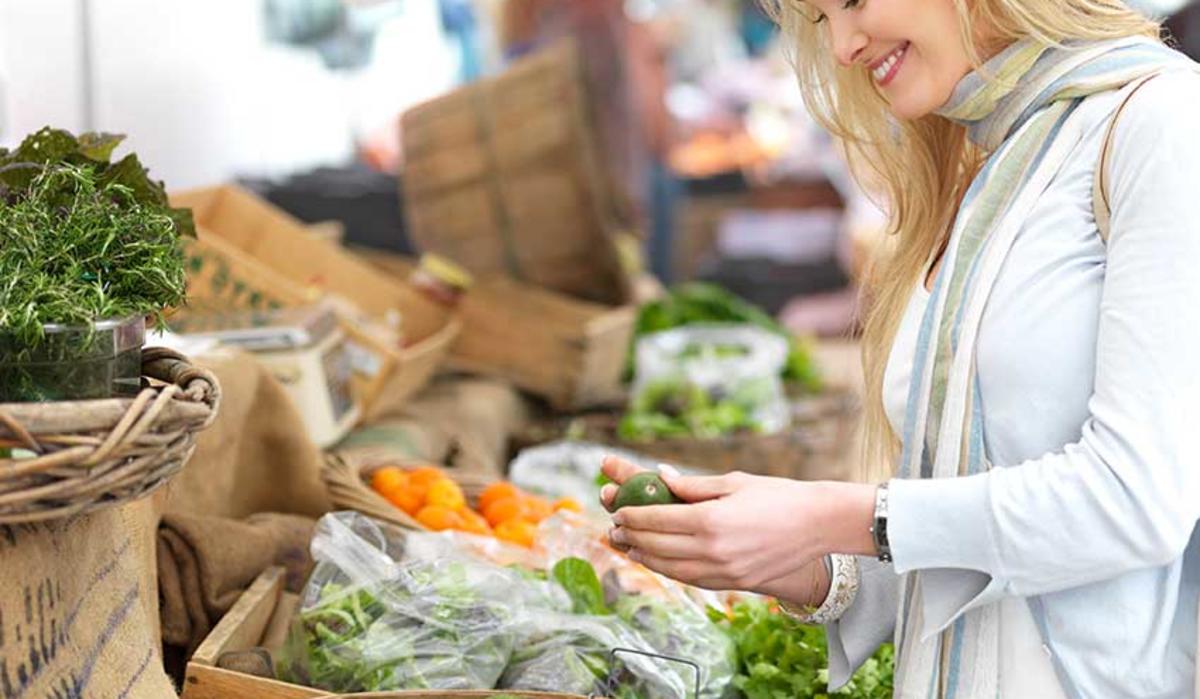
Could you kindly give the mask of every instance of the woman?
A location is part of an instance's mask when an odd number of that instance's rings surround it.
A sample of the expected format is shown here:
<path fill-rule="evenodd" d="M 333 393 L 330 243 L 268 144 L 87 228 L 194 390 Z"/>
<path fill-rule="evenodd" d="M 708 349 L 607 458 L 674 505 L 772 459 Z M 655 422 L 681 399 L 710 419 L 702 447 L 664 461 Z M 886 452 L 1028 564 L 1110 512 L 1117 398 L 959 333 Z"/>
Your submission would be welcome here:
<path fill-rule="evenodd" d="M 839 685 L 882 641 L 897 640 L 897 697 L 1186 697 L 1193 688 L 1200 561 L 1200 445 L 1193 422 L 1200 413 L 1200 376 L 1192 358 L 1200 324 L 1200 82 L 1195 65 L 1157 42 L 1158 27 L 1115 0 L 780 0 L 777 10 L 785 35 L 795 40 L 797 72 L 808 104 L 888 188 L 895 246 L 876 268 L 864 338 L 869 445 L 895 465 L 897 478 L 881 485 L 801 482 L 736 474 L 710 478 L 666 477 L 669 485 L 688 505 L 625 508 L 614 515 L 613 541 L 654 570 L 703 587 L 744 589 L 774 595 L 808 622 L 827 624 L 832 684 Z M 611 459 L 606 473 L 621 483 L 634 467 Z"/>

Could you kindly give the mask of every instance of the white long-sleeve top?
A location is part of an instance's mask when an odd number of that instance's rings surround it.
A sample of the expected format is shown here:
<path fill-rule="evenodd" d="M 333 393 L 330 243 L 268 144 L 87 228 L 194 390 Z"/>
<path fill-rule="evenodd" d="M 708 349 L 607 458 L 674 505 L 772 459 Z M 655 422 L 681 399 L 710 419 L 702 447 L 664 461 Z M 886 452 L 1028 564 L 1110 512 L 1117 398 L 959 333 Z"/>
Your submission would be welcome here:
<path fill-rule="evenodd" d="M 1093 120 L 1087 135 L 1031 212 L 1005 263 L 983 316 L 976 360 L 990 472 L 963 478 L 891 481 L 889 526 L 895 568 L 866 563 L 858 601 L 829 632 L 832 682 L 848 675 L 894 629 L 897 574 L 923 569 L 940 594 L 926 596 L 927 632 L 945 628 L 969 608 L 1027 597 L 1065 694 L 1081 698 L 1143 697 L 1181 699 L 1192 696 L 1196 673 L 1197 600 L 1200 593 L 1200 277 L 1200 75 L 1181 72 L 1158 77 L 1139 90 L 1121 116 L 1114 137 L 1107 189 L 1113 213 L 1107 246 L 1098 235 L 1091 202 L 1093 177 L 1116 95 L 1090 97 L 1078 108 Z M 902 426 L 911 360 L 897 352 L 914 341 L 900 336 L 894 347 L 885 384 L 885 401 L 893 425 Z"/>

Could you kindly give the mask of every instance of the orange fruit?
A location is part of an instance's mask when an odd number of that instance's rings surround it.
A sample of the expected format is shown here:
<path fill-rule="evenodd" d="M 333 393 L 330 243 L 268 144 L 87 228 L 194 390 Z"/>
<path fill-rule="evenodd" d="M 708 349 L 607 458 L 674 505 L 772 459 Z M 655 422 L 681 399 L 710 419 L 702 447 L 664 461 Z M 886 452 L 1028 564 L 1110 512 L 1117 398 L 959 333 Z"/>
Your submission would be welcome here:
<path fill-rule="evenodd" d="M 465 497 L 461 488 L 458 484 L 448 478 L 443 478 L 431 482 L 426 493 L 425 505 L 432 505 L 441 506 L 451 510 L 458 510 L 465 505 Z"/>
<path fill-rule="evenodd" d="M 390 492 L 385 496 L 391 503 L 411 516 L 415 516 L 422 508 L 423 502 L 421 498 L 417 493 L 410 489 L 401 487 Z"/>
<path fill-rule="evenodd" d="M 469 533 L 487 536 L 492 535 L 492 530 L 485 518 L 481 515 L 464 506 L 456 512 L 464 520 L 461 530 Z"/>
<path fill-rule="evenodd" d="M 525 500 L 526 506 L 526 519 L 534 523 L 539 523 L 553 514 L 553 508 L 550 502 L 543 498 L 534 496 L 526 496 Z"/>
<path fill-rule="evenodd" d="M 552 505 L 555 512 L 565 510 L 577 513 L 582 513 L 583 509 L 580 503 L 573 498 L 565 497 L 558 500 Z"/>
<path fill-rule="evenodd" d="M 481 493 L 479 499 L 479 507 L 480 511 L 485 511 L 494 502 L 498 500 L 516 497 L 520 497 L 521 493 L 512 483 L 501 481 L 488 485 Z"/>
<path fill-rule="evenodd" d="M 513 519 L 500 523 L 495 529 L 495 537 L 501 540 L 528 548 L 533 546 L 537 529 L 535 525 L 530 522 L 519 519 Z"/>
<path fill-rule="evenodd" d="M 380 468 L 373 473 L 371 479 L 371 486 L 373 490 L 385 496 L 393 490 L 406 486 L 408 482 L 408 477 L 403 470 L 394 466 Z"/>
<path fill-rule="evenodd" d="M 527 506 L 525 500 L 520 497 L 509 497 L 496 500 L 489 504 L 484 510 L 484 517 L 491 526 L 497 527 L 500 523 L 523 518 L 527 513 Z"/>
<path fill-rule="evenodd" d="M 408 471 L 408 475 L 410 483 L 427 488 L 435 481 L 447 478 L 445 474 L 441 469 L 434 466 L 422 466 Z"/>
<path fill-rule="evenodd" d="M 456 511 L 436 505 L 427 505 L 420 510 L 416 516 L 417 521 L 426 527 L 434 531 L 440 531 L 460 528 L 463 524 L 462 518 Z"/>

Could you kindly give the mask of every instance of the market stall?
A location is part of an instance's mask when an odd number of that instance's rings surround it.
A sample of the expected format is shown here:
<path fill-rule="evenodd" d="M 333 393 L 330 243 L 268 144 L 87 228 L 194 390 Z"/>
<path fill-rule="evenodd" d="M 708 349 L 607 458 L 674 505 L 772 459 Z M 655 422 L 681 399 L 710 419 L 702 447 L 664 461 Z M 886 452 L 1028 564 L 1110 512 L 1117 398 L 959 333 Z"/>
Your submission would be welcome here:
<path fill-rule="evenodd" d="M 13 293 L 0 301 L 0 688 L 7 695 L 162 697 L 178 691 L 187 699 L 327 697 L 391 691 L 402 697 L 598 696 L 670 699 L 823 693 L 824 642 L 820 630 L 802 628 L 764 597 L 699 590 L 652 573 L 607 543 L 609 515 L 599 504 L 602 458 L 616 453 L 651 468 L 665 460 L 696 474 L 746 469 L 799 478 L 846 477 L 856 410 L 853 385 L 825 369 L 816 345 L 792 336 L 762 309 L 718 287 L 698 284 L 665 290 L 644 272 L 602 172 L 576 53 L 568 42 L 524 59 L 505 72 L 435 100 L 406 114 L 404 197 L 408 233 L 421 256 L 405 257 L 345 245 L 234 184 L 168 194 L 133 156 L 113 161 L 114 137 L 45 129 L 0 159 L 0 180 L 9 199 L 0 227 L 25 233 L 25 248 L 0 251 Z M 851 697 L 884 697 L 890 692 L 890 657 L 885 650 L 843 693 Z"/>

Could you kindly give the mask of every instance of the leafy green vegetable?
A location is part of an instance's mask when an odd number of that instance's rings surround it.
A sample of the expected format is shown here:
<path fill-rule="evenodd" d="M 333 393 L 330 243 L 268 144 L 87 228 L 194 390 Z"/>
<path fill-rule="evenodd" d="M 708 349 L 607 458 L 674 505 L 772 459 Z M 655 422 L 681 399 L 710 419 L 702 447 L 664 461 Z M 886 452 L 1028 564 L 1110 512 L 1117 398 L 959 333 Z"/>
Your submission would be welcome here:
<path fill-rule="evenodd" d="M 315 603 L 304 605 L 286 648 L 280 675 L 285 679 L 336 692 L 383 691 L 406 689 L 474 689 L 494 686 L 512 656 L 513 642 L 508 611 L 498 602 L 484 598 L 472 584 L 466 562 L 432 563 L 412 562 L 393 579 L 383 580 L 368 588 L 335 581 L 342 576 L 321 563 L 313 575 L 314 580 L 332 576 L 334 580 L 320 586 Z"/>
<path fill-rule="evenodd" d="M 761 432 L 763 427 L 755 417 L 755 412 L 763 403 L 770 390 L 769 381 L 744 381 L 729 395 L 715 395 L 682 378 L 666 378 L 649 382 L 635 394 L 628 410 L 618 425 L 618 436 L 625 441 L 636 442 L 667 438 L 690 437 L 709 439 L 741 432 Z"/>
<path fill-rule="evenodd" d="M 738 651 L 739 665 L 735 686 L 747 699 L 776 699 L 782 697 L 825 699 L 832 697 L 845 697 L 851 699 L 890 699 L 892 695 L 894 655 L 890 645 L 884 646 L 862 666 L 846 686 L 836 691 L 828 689 L 827 652 L 823 628 L 804 625 L 774 609 L 764 600 L 749 600 L 736 603 L 729 616 L 718 610 L 709 609 L 710 617 L 724 628 L 732 639 Z"/>
<path fill-rule="evenodd" d="M 553 568 L 552 573 L 554 578 L 566 591 L 572 600 L 575 614 L 583 614 L 603 615 L 612 613 L 605 603 L 603 588 L 594 568 L 589 562 L 579 558 L 570 557 L 560 560 Z"/>
<path fill-rule="evenodd" d="M 754 305 L 715 285 L 693 282 L 675 287 L 665 298 L 646 304 L 640 309 L 626 369 L 627 379 L 634 376 L 636 358 L 632 348 L 640 337 L 686 325 L 701 323 L 753 324 L 788 339 L 791 346 L 782 378 L 808 392 L 819 392 L 822 388 L 822 380 L 810 348 L 792 335 L 768 314 Z"/>
<path fill-rule="evenodd" d="M 152 182 L 133 154 L 110 166 L 107 159 L 122 137 L 105 134 L 86 134 L 78 140 L 66 132 L 46 128 L 26 138 L 16 150 L 0 154 L 0 312 L 0 330 L 25 346 L 36 346 L 43 337 L 42 325 L 52 323 L 84 325 L 98 319 L 153 315 L 160 320 L 162 308 L 183 303 L 185 280 L 179 234 L 195 234 L 189 211 L 171 209 L 161 183 Z"/>

